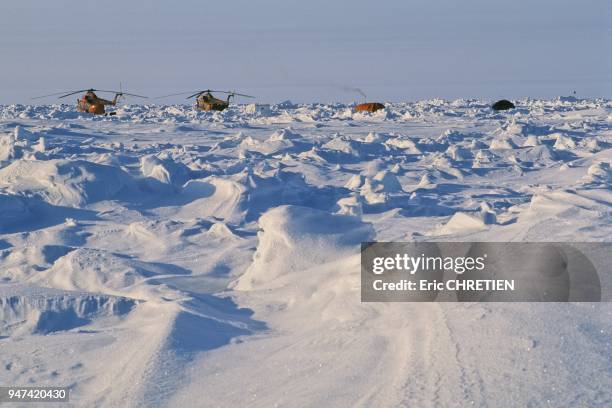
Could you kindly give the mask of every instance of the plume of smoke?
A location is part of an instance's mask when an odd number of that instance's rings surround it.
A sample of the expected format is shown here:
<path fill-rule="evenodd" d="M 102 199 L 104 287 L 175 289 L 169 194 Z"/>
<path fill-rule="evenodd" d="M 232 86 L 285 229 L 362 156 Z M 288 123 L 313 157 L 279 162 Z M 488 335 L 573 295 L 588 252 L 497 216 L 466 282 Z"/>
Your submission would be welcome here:
<path fill-rule="evenodd" d="M 367 95 L 361 89 L 344 85 L 339 85 L 338 87 L 342 90 L 346 92 L 354 92 L 360 94 L 362 97 L 367 98 Z"/>

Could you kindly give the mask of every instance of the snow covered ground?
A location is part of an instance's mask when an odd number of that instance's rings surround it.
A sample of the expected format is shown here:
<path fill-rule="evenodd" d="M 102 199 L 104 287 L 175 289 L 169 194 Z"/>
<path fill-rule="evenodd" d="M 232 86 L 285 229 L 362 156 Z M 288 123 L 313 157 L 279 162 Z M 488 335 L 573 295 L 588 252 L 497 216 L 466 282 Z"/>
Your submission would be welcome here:
<path fill-rule="evenodd" d="M 612 406 L 612 306 L 608 304 L 360 303 L 359 243 L 366 240 L 565 241 L 611 241 L 612 101 L 560 98 L 553 100 L 521 100 L 511 112 L 492 112 L 486 102 L 471 100 L 434 100 L 392 105 L 374 114 L 353 113 L 350 105 L 240 105 L 219 113 L 196 112 L 191 106 L 122 106 L 115 117 L 86 117 L 71 106 L 0 106 L 0 384 L 70 386 L 75 406 L 256 406 Z M 602 276 L 603 289 L 610 290 L 611 277 Z"/>

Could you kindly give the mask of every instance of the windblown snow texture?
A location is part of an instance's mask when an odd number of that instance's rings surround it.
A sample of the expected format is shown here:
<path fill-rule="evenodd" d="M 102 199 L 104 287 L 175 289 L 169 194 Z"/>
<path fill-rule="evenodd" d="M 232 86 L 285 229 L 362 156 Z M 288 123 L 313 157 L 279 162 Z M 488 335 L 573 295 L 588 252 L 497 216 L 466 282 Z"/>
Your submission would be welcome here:
<path fill-rule="evenodd" d="M 79 406 L 447 406 L 611 406 L 612 307 L 607 304 L 505 304 L 359 303 L 360 242 L 367 241 L 453 240 L 458 241 L 611 241 L 612 102 L 561 98 L 553 100 L 522 100 L 510 111 L 494 112 L 489 101 L 462 100 L 388 104 L 377 113 L 354 112 L 351 105 L 236 105 L 223 112 L 197 112 L 190 106 L 121 106 L 114 117 L 94 117 L 76 112 L 72 106 L 0 106 L 0 384 L 70 386 L 72 402 Z M 612 277 L 601 276 L 602 284 L 609 289 Z"/>

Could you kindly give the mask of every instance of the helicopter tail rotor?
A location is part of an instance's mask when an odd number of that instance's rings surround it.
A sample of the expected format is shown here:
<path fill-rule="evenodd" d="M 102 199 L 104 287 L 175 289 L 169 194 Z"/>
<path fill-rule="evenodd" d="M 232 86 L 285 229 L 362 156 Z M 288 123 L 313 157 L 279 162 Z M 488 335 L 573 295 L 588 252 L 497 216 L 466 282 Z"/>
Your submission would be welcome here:
<path fill-rule="evenodd" d="M 234 96 L 240 96 L 250 98 L 254 98 L 256 97 L 244 94 L 238 93 L 234 91 L 230 93 Z"/>

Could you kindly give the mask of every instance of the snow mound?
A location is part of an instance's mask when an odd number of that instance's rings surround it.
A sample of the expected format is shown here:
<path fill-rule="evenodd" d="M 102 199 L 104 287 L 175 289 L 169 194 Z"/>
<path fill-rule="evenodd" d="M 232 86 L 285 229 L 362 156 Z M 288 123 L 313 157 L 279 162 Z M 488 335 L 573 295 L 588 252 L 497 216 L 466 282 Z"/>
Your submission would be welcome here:
<path fill-rule="evenodd" d="M 146 182 L 147 186 L 155 191 L 163 192 L 176 191 L 189 179 L 190 171 L 188 167 L 181 163 L 178 163 L 167 157 L 159 157 L 155 155 L 147 155 L 140 158 L 140 166 L 142 174 L 147 177 Z"/>
<path fill-rule="evenodd" d="M 300 134 L 295 132 L 292 128 L 288 128 L 277 131 L 275 131 L 267 140 L 268 142 L 284 140 L 295 140 L 303 138 Z"/>
<path fill-rule="evenodd" d="M 542 144 L 541 143 L 541 142 L 537 135 L 529 135 L 525 140 L 522 146 L 525 147 L 534 147 Z"/>
<path fill-rule="evenodd" d="M 213 176 L 202 179 L 194 179 L 187 182 L 183 188 L 183 194 L 197 199 L 183 207 L 183 212 L 190 214 L 194 214 L 202 218 L 213 217 L 230 222 L 239 222 L 243 217 L 246 210 L 243 205 L 243 199 L 246 189 L 244 185 L 234 180 Z"/>
<path fill-rule="evenodd" d="M 489 148 L 493 150 L 517 149 L 517 146 L 510 137 L 499 137 L 501 138 L 493 139 L 491 142 Z"/>
<path fill-rule="evenodd" d="M 322 145 L 318 153 L 328 162 L 339 163 L 351 163 L 368 157 L 372 158 L 385 152 L 389 149 L 385 144 L 377 142 L 364 142 L 353 139 L 345 135 L 334 134 L 331 139 Z"/>
<path fill-rule="evenodd" d="M 261 175 L 249 169 L 228 179 L 212 176 L 202 179 L 192 180 L 185 185 L 183 194 L 203 194 L 200 198 L 184 206 L 181 212 L 192 216 L 196 215 L 201 218 L 212 217 L 234 224 L 256 220 L 262 213 L 275 206 L 286 204 L 311 203 L 319 207 L 331 208 L 337 199 L 336 193 L 332 190 L 319 189 L 308 184 L 302 174 L 276 170 L 272 175 Z"/>
<path fill-rule="evenodd" d="M 226 223 L 220 222 L 214 222 L 208 230 L 208 234 L 213 237 L 220 238 L 224 240 L 234 241 L 240 239 L 230 228 Z"/>
<path fill-rule="evenodd" d="M 389 171 L 384 170 L 377 173 L 372 179 L 377 185 L 374 191 L 393 192 L 402 192 L 402 187 L 398 179 L 394 174 Z"/>
<path fill-rule="evenodd" d="M 386 141 L 390 136 L 386 134 L 375 132 L 369 132 L 367 136 L 363 139 L 363 142 L 368 143 L 382 143 Z"/>
<path fill-rule="evenodd" d="M 391 195 L 401 195 L 403 191 L 402 187 L 396 175 L 386 170 L 378 172 L 374 177 L 365 177 L 364 182 L 360 189 L 360 193 L 368 204 L 380 204 L 387 203 Z"/>
<path fill-rule="evenodd" d="M 342 198 L 337 202 L 336 207 L 336 213 L 340 214 L 353 216 L 357 217 L 361 217 L 363 213 L 362 203 L 358 194 L 354 194 L 350 196 Z"/>
<path fill-rule="evenodd" d="M 584 178 L 585 183 L 598 184 L 604 184 L 609 186 L 612 182 L 612 170 L 610 166 L 610 163 L 601 161 L 593 164 L 587 169 L 587 174 Z"/>
<path fill-rule="evenodd" d="M 349 155 L 356 156 L 360 156 L 360 144 L 357 142 L 346 136 L 337 135 L 323 145 L 322 148 L 328 150 L 338 151 Z"/>
<path fill-rule="evenodd" d="M 351 190 L 357 190 L 361 188 L 364 185 L 365 181 L 365 176 L 361 174 L 358 174 L 354 175 L 349 179 L 345 185 L 345 187 Z"/>
<path fill-rule="evenodd" d="M 149 278 L 177 274 L 185 274 L 187 271 L 169 265 L 149 263 L 136 260 L 127 256 L 96 249 L 79 248 L 58 259 L 50 268 L 33 276 L 30 281 L 43 283 L 47 286 L 59 289 L 83 291 L 118 295 L 146 299 L 151 297 L 150 293 L 153 286 L 143 285 Z"/>
<path fill-rule="evenodd" d="M 529 205 L 529 210 L 520 215 L 523 216 L 534 215 L 540 217 L 544 215 L 557 215 L 565 213 L 566 211 L 575 212 L 579 211 L 586 212 L 600 212 L 608 209 L 605 205 L 595 200 L 583 196 L 567 190 L 553 190 L 553 191 L 534 194 Z"/>
<path fill-rule="evenodd" d="M 0 170 L 0 186 L 10 192 L 21 195 L 28 196 L 34 195 L 51 204 L 64 206 L 79 207 L 95 202 L 112 198 L 125 187 L 131 185 L 132 179 L 128 174 L 115 167 L 98 164 L 83 160 L 54 159 L 45 161 L 25 160 L 18 160 Z"/>
<path fill-rule="evenodd" d="M 417 145 L 412 139 L 404 137 L 390 138 L 384 142 L 389 146 L 393 146 L 404 151 L 404 153 L 409 154 L 422 154 L 422 152 Z"/>
<path fill-rule="evenodd" d="M 417 186 L 420 188 L 435 188 L 437 185 L 434 178 L 431 174 L 427 173 L 426 173 L 424 174 L 423 174 Z"/>
<path fill-rule="evenodd" d="M 261 104 L 253 104 L 255 103 L 247 105 L 244 109 L 245 113 L 253 115 L 258 114 L 264 116 L 268 116 L 271 114 L 271 110 L 269 105 Z"/>
<path fill-rule="evenodd" d="M 311 148 L 312 144 L 301 141 L 302 137 L 301 135 L 295 132 L 290 128 L 275 131 L 269 138 L 264 141 L 257 140 L 249 136 L 243 139 L 239 146 L 240 151 L 243 155 L 247 152 L 257 152 L 266 155 L 270 155 L 284 153 L 299 153 Z"/>
<path fill-rule="evenodd" d="M 452 160 L 459 161 L 463 161 L 472 159 L 472 155 L 471 151 L 467 149 L 457 145 L 453 144 L 454 145 L 450 145 L 446 151 L 446 153 Z"/>
<path fill-rule="evenodd" d="M 0 135 L 0 168 L 4 162 L 9 162 L 21 157 L 22 152 L 20 147 L 16 145 L 14 138 L 8 135 Z"/>
<path fill-rule="evenodd" d="M 543 145 L 539 145 L 531 147 L 527 147 L 518 151 L 515 158 L 521 161 L 537 163 L 538 166 L 550 165 L 550 164 L 558 159 L 558 155 L 551 147 L 541 144 Z"/>
<path fill-rule="evenodd" d="M 28 277 L 36 274 L 40 271 L 49 268 L 59 258 L 75 249 L 72 247 L 56 243 L 50 244 L 38 243 L 40 244 L 31 244 L 21 247 L 10 247 L 0 251 L 0 268 L 3 272 L 3 279 L 8 282 L 16 282 L 25 281 Z"/>
<path fill-rule="evenodd" d="M 0 336 L 31 334 L 46 334 L 58 331 L 68 330 L 88 324 L 94 319 L 108 317 L 117 317 L 125 315 L 133 309 L 138 302 L 133 299 L 104 295 L 65 291 L 24 284 L 12 284 L 8 285 L 0 285 Z"/>
<path fill-rule="evenodd" d="M 259 234 L 259 242 L 252 264 L 242 277 L 236 282 L 236 290 L 252 290 L 276 287 L 285 279 L 300 281 L 297 277 L 291 275 L 327 262 L 339 260 L 346 256 L 359 254 L 360 243 L 373 239 L 374 235 L 371 225 L 363 222 L 358 218 L 352 216 L 333 214 L 309 208 L 296 206 L 281 206 L 270 210 L 260 217 L 259 225 L 262 230 Z"/>
<path fill-rule="evenodd" d="M 448 235 L 473 232 L 480 231 L 486 229 L 487 225 L 496 224 L 496 217 L 493 212 L 482 209 L 481 211 L 473 213 L 458 212 L 454 214 L 446 224 L 442 226 L 439 232 L 443 235 Z"/>
<path fill-rule="evenodd" d="M 553 146 L 554 149 L 559 150 L 573 150 L 577 147 L 575 141 L 570 137 L 559 133 L 554 135 L 556 138 L 555 144 Z"/>
<path fill-rule="evenodd" d="M 449 158 L 444 156 L 438 156 L 434 158 L 432 163 L 434 168 L 439 171 L 446 174 L 447 177 L 462 179 L 463 178 L 463 174 L 460 168 L 449 160 Z"/>
<path fill-rule="evenodd" d="M 594 138 L 589 138 L 591 139 L 583 140 L 582 147 L 588 151 L 592 152 L 596 152 L 602 150 L 602 146 L 600 142 L 596 139 Z"/>

